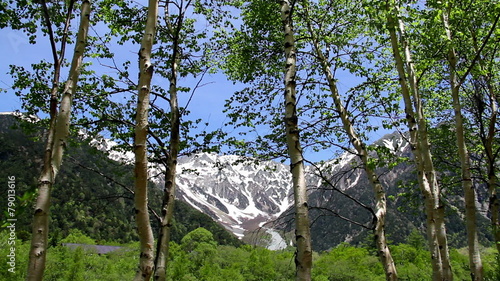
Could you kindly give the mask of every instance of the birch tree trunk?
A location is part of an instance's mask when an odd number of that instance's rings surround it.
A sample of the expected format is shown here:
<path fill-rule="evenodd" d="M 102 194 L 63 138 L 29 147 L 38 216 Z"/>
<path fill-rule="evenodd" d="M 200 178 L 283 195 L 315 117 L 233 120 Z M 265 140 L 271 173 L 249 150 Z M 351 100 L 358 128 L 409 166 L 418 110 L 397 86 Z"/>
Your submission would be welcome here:
<path fill-rule="evenodd" d="M 340 114 L 344 129 L 347 133 L 361 160 L 364 168 L 374 192 L 376 205 L 375 211 L 376 219 L 374 233 L 379 256 L 383 265 L 386 277 L 386 280 L 398 280 L 397 271 L 391 253 L 387 244 L 385 233 L 385 219 L 387 211 L 386 202 L 386 195 L 385 190 L 379 180 L 378 176 L 373 169 L 369 167 L 369 162 L 370 158 L 366 149 L 366 145 L 361 140 L 356 133 L 352 124 L 349 119 L 347 112 L 343 106 L 330 70 L 328 67 L 327 76 L 329 87 L 336 107 Z"/>
<path fill-rule="evenodd" d="M 290 166 L 292 177 L 294 196 L 296 232 L 296 239 L 297 247 L 295 260 L 296 268 L 296 281 L 306 281 L 311 280 L 312 253 L 309 218 L 308 214 L 307 192 L 306 187 L 304 165 L 300 141 L 300 137 L 296 107 L 296 53 L 292 15 L 292 7 L 289 1 L 280 1 L 280 9 L 284 31 L 284 48 L 286 61 L 285 66 L 285 76 L 284 80 L 285 88 L 285 126 L 288 152 L 291 162 Z"/>
<path fill-rule="evenodd" d="M 176 154 L 175 159 L 171 155 L 167 161 L 165 176 L 165 183 L 163 200 L 159 234 L 157 244 L 157 251 L 155 265 L 155 274 L 154 279 L 158 281 L 162 281 L 166 280 L 166 275 L 168 263 L 169 247 L 174 206 L 176 185 L 175 180 L 177 160 L 177 156 Z M 175 153 L 171 148 L 170 153 Z"/>
<path fill-rule="evenodd" d="M 404 52 L 406 60 L 405 64 L 409 82 L 411 97 L 413 98 L 414 110 L 417 121 L 417 140 L 419 148 L 417 154 L 420 154 L 421 160 L 421 170 L 425 176 L 424 184 L 428 183 L 431 193 L 433 206 L 434 220 L 438 245 L 442 266 L 443 276 L 443 280 L 453 280 L 453 276 L 449 254 L 445 222 L 445 212 L 444 205 L 441 198 L 441 190 L 438 182 L 431 152 L 430 144 L 428 139 L 427 122 L 425 118 L 424 110 L 417 83 L 417 79 L 414 68 L 414 63 L 411 54 L 408 40 L 406 35 L 404 24 L 402 20 L 398 20 L 400 37 L 402 38 Z"/>
<path fill-rule="evenodd" d="M 496 96 L 493 92 L 492 88 L 490 83 L 488 86 L 490 94 L 491 104 L 491 112 L 488 134 L 485 144 L 485 148 L 487 152 L 488 177 L 488 181 L 487 183 L 488 187 L 489 199 L 489 209 L 491 216 L 491 220 L 492 230 L 494 237 L 494 241 L 496 245 L 498 254 L 500 255 L 500 204 L 497 193 L 497 183 L 498 181 L 496 173 L 496 164 L 494 155 L 493 150 L 493 143 L 496 129 L 495 128 L 496 121 L 498 108 L 497 103 Z"/>
<path fill-rule="evenodd" d="M 156 29 L 158 10 L 158 0 L 150 0 L 148 6 L 148 10 L 144 36 L 143 36 L 139 53 L 139 71 L 138 98 L 136 114 L 136 121 L 134 147 L 135 159 L 135 194 L 134 199 L 135 205 L 136 221 L 140 243 L 140 251 L 139 268 L 134 279 L 135 281 L 144 280 L 149 280 L 152 275 L 154 267 L 154 239 L 149 219 L 147 190 L 148 184 L 148 167 L 147 148 L 148 126 L 148 115 L 152 75 L 153 77 L 153 66 L 151 62 L 151 53 Z"/>
<path fill-rule="evenodd" d="M 180 113 L 177 98 L 176 78 L 172 78 L 170 88 L 170 102 L 172 118 L 171 123 L 171 130 L 169 155 L 166 163 L 165 182 L 163 202 L 161 218 L 161 226 L 158 240 L 156 268 L 155 271 L 155 280 L 162 281 L 166 280 L 166 273 L 168 262 L 170 235 L 174 208 L 176 184 L 175 182 L 177 161 L 180 143 Z M 175 62 L 173 68 L 176 72 L 177 67 Z"/>
<path fill-rule="evenodd" d="M 396 267 L 386 240 L 385 231 L 385 219 L 387 211 L 386 204 L 386 194 L 384 188 L 380 182 L 377 175 L 373 169 L 369 167 L 370 158 L 366 149 L 365 143 L 359 138 L 344 106 L 342 101 L 333 75 L 329 64 L 326 58 L 320 48 L 317 37 L 310 23 L 309 15 L 307 14 L 308 29 L 312 39 L 316 56 L 321 65 L 329 86 L 330 92 L 336 108 L 339 113 L 344 129 L 356 150 L 363 164 L 365 172 L 367 173 L 370 183 L 374 191 L 376 206 L 375 210 L 376 220 L 374 232 L 378 253 L 385 271 L 386 280 L 398 280 Z M 306 7 L 306 14 L 308 12 Z"/>
<path fill-rule="evenodd" d="M 465 141 L 463 118 L 459 94 L 460 88 L 460 84 L 457 78 L 457 72 L 456 65 L 457 59 L 455 50 L 453 46 L 453 41 L 450 29 L 449 18 L 449 8 L 445 8 L 442 12 L 442 16 L 443 24 L 445 29 L 448 46 L 448 52 L 449 76 L 455 119 L 455 130 L 457 141 L 458 152 L 461 165 L 462 183 L 464 194 L 466 221 L 467 238 L 469 255 L 469 262 L 472 280 L 483 280 L 483 270 L 482 263 L 479 251 L 479 246 L 477 229 L 476 208 L 475 204 L 476 200 L 475 190 L 473 186 L 470 168 L 470 160 L 468 150 Z"/>
<path fill-rule="evenodd" d="M 33 222 L 32 238 L 29 257 L 27 280 L 42 280 L 45 267 L 47 246 L 48 242 L 49 222 L 50 195 L 51 189 L 60 168 L 68 134 L 71 115 L 71 105 L 75 93 L 85 48 L 89 25 L 90 11 L 90 1 L 83 1 L 81 8 L 81 16 L 78 34 L 73 57 L 70 69 L 68 81 L 66 82 L 58 114 L 56 109 L 57 105 L 57 93 L 58 89 L 56 81 L 54 84 L 51 97 L 51 118 L 45 151 L 44 160 L 44 164 L 38 187 L 39 191 L 35 207 Z M 58 80 L 58 74 L 60 70 L 59 65 L 56 72 L 55 80 Z"/>
<path fill-rule="evenodd" d="M 453 276 L 449 259 L 445 225 L 444 224 L 444 207 L 440 199 L 440 189 L 437 181 L 428 139 L 425 119 L 420 96 L 418 92 L 417 80 L 414 69 L 408 42 L 404 35 L 404 25 L 402 21 L 398 20 L 399 15 L 399 11 L 394 1 L 390 1 L 387 7 L 387 27 L 389 31 L 392 49 L 395 61 L 404 102 L 408 129 L 409 129 L 411 146 L 417 168 L 419 185 L 425 199 L 425 205 L 428 242 L 431 255 L 431 260 L 433 268 L 433 280 L 453 280 Z M 403 47 L 403 51 L 406 58 L 406 64 L 401 55 L 399 40 L 396 29 L 400 35 Z"/>
<path fill-rule="evenodd" d="M 168 262 L 170 234 L 174 208 L 176 184 L 175 182 L 177 162 L 180 146 L 180 112 L 178 104 L 178 95 L 177 87 L 178 71 L 179 39 L 180 32 L 182 27 L 184 14 L 180 10 L 176 28 L 169 27 L 170 30 L 174 31 L 174 37 L 172 51 L 170 81 L 170 85 L 169 89 L 170 97 L 171 125 L 169 149 L 166 163 L 165 182 L 163 202 L 161 218 L 160 232 L 158 238 L 157 254 L 155 274 L 155 280 L 160 281 L 166 280 L 166 274 Z"/>

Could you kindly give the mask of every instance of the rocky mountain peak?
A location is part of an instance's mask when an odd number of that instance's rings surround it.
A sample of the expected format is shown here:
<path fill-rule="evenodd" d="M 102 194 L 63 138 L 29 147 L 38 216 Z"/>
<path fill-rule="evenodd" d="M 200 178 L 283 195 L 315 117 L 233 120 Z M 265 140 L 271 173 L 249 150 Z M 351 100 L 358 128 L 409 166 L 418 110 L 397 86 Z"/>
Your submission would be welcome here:
<path fill-rule="evenodd" d="M 257 165 L 243 160 L 236 156 L 201 153 L 179 159 L 177 180 L 178 190 L 178 198 L 207 213 L 237 235 L 242 236 L 244 231 L 253 230 L 261 224 L 274 219 L 286 210 L 291 204 L 290 190 L 291 186 L 291 179 L 288 166 L 277 162 L 267 161 Z"/>

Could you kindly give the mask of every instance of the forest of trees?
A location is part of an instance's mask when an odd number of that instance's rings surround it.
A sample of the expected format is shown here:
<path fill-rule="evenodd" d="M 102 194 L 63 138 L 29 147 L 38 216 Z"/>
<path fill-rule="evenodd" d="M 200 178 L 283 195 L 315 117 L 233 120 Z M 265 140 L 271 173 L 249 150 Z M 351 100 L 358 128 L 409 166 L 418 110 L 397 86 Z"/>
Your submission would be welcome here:
<path fill-rule="evenodd" d="M 185 235 L 181 241 L 170 243 L 171 250 L 169 267 L 166 280 L 208 280 L 212 281 L 229 280 L 241 281 L 248 280 L 285 281 L 294 279 L 295 272 L 293 263 L 294 249 L 290 248 L 278 251 L 273 251 L 263 248 L 246 245 L 237 247 L 218 243 L 212 237 L 211 233 L 200 227 Z M 133 278 L 137 265 L 139 244 L 135 243 L 119 244 L 122 249 L 98 256 L 94 250 L 87 250 L 83 248 L 71 249 L 60 245 L 52 246 L 48 254 L 47 268 L 44 274 L 44 280 L 61 281 L 128 280 Z M 384 271 L 376 255 L 376 249 L 372 247 L 355 247 L 345 243 L 336 246 L 329 251 L 313 254 L 312 280 L 322 281 L 331 280 L 358 280 L 362 281 L 385 280 Z M 408 242 L 391 246 L 401 280 L 431 281 L 432 269 L 428 258 L 429 253 L 422 245 L 426 243 L 424 237 L 418 233 L 408 237 Z M 7 271 L 6 257 L 8 253 L 6 247 L 0 248 L 0 279 L 13 281 L 25 280 L 29 243 L 18 240 L 19 262 L 17 274 L 13 275 Z M 452 249 L 450 254 L 456 280 L 468 280 L 470 275 L 466 251 Z M 497 280 L 495 264 L 495 250 L 491 248 L 483 252 L 485 268 L 485 280 Z M 68 236 L 61 239 L 59 243 L 80 243 L 92 246 L 96 242 L 78 231 L 72 231 Z M 114 243 L 105 243 L 111 245 L 118 245 Z"/>
<path fill-rule="evenodd" d="M 42 0 L 38 1 L 0 1 L 0 27 L 24 34 L 31 44 L 46 45 L 52 55 L 25 65 L 10 65 L 8 95 L 17 95 L 22 105 L 21 127 L 28 132 L 43 128 L 41 153 L 32 159 L 37 166 L 36 175 L 30 175 L 33 187 L 22 197 L 32 209 L 30 243 L 18 242 L 24 252 L 17 257 L 26 263 L 26 280 L 58 279 L 83 280 L 84 252 L 51 247 L 51 213 L 62 209 L 52 205 L 51 195 L 70 159 L 65 153 L 74 142 L 104 143 L 106 138 L 118 143 L 112 148 L 116 153 L 134 153 L 133 170 L 133 221 L 127 229 L 136 227 L 137 246 L 124 254 L 123 267 L 136 272 L 126 276 L 115 276 L 108 279 L 159 280 L 217 280 L 212 276 L 223 276 L 227 280 L 414 280 L 494 280 L 500 276 L 500 204 L 498 199 L 500 152 L 498 109 L 499 92 L 500 2 L 484 0 L 402 1 L 333 0 L 329 1 L 230 1 L 180 0 L 176 1 Z M 177 163 L 178 157 L 201 151 L 234 154 L 247 157 L 252 161 L 272 159 L 289 162 L 292 178 L 295 252 L 274 253 L 258 248 L 222 248 L 213 241 L 209 232 L 185 234 L 180 243 L 173 242 L 174 225 Z M 330 169 L 328 160 L 346 152 L 355 156 L 357 168 L 365 172 L 372 191 L 372 248 L 355 248 L 347 245 L 333 246 L 329 253 L 314 254 L 311 243 L 309 192 L 305 179 L 305 165 L 313 165 L 319 174 Z M 386 187 L 380 179 L 381 173 L 403 161 L 412 166 L 415 181 L 404 183 L 413 189 L 413 203 L 425 219 L 426 245 L 392 245 L 386 231 L 388 209 Z M 224 102 L 226 119 L 224 126 L 214 128 L 209 120 L 192 119 L 194 104 L 209 74 L 233 82 L 238 89 Z M 460 212 L 467 238 L 466 252 L 459 252 L 448 245 L 447 222 L 450 198 L 458 196 L 463 202 Z M 375 133 L 396 131 L 411 144 L 411 158 L 397 157 L 390 148 L 370 144 Z M 165 181 L 162 194 L 151 194 L 149 180 L 151 163 L 160 164 Z M 479 244 L 478 216 L 490 219 L 491 245 Z M 314 163 L 308 158 L 313 153 L 325 154 L 322 163 Z M 55 272 L 55 263 L 65 263 L 70 270 Z M 324 177 L 325 185 L 336 190 L 335 183 Z M 230 253 L 236 256 L 229 261 L 219 256 Z M 295 265 L 292 271 L 282 264 L 292 261 Z M 149 205 L 152 201 L 159 202 L 155 210 Z M 357 264 L 374 264 L 361 269 Z M 96 171 L 106 178 L 108 171 Z M 238 269 L 243 259 L 248 265 Z M 486 190 L 486 195 L 479 196 L 479 190 Z M 123 52 L 124 47 L 137 53 Z"/>

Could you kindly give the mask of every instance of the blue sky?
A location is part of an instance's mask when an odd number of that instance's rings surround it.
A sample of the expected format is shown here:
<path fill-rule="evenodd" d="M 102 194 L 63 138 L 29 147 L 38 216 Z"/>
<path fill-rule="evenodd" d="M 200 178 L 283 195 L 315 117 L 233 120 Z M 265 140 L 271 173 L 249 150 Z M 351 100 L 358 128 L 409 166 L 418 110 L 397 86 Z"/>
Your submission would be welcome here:
<path fill-rule="evenodd" d="M 36 45 L 29 44 L 28 37 L 21 32 L 8 29 L 0 29 L 0 38 L 2 38 L 0 45 L 0 89 L 2 89 L 0 96 L 0 112 L 9 112 L 23 109 L 20 101 L 11 88 L 13 81 L 9 73 L 9 65 L 14 64 L 19 66 L 23 66 L 29 69 L 32 63 L 36 63 L 43 59 L 48 61 L 52 61 L 52 55 L 48 38 L 40 36 Z M 225 101 L 236 91 L 242 87 L 235 85 L 226 79 L 224 75 L 220 74 L 206 74 L 203 80 L 201 87 L 196 90 L 188 108 L 190 115 L 186 117 L 191 120 L 200 119 L 210 124 L 208 128 L 200 127 L 206 129 L 217 129 L 222 127 L 227 120 L 226 116 L 223 112 Z M 130 44 L 123 46 L 112 46 L 113 50 L 117 56 L 117 62 L 119 65 L 124 58 L 130 59 L 130 56 L 137 56 L 138 45 Z M 162 85 L 168 85 L 168 81 L 157 76 L 153 76 L 153 84 Z M 191 93 L 181 93 L 179 98 L 181 107 L 185 105 Z M 187 80 L 187 78 L 180 78 L 179 86 L 194 86 L 195 82 Z M 66 59 L 70 58 L 73 50 L 73 44 L 67 47 Z M 131 77 L 138 77 L 134 72 L 138 71 L 131 66 Z M 105 68 L 101 68 L 103 73 L 111 74 L 111 70 Z M 67 74 L 63 72 L 61 77 L 61 81 L 66 80 Z M 98 65 L 98 61 L 93 61 L 94 65 Z M 84 62 L 90 59 L 85 57 Z M 165 107 L 169 105 L 164 104 Z"/>
<path fill-rule="evenodd" d="M 8 29 L 0 29 L 0 38 L 2 39 L 0 45 L 0 89 L 4 90 L 0 95 L 0 112 L 7 112 L 21 109 L 21 103 L 11 89 L 12 83 L 12 79 L 9 74 L 9 65 L 13 64 L 29 68 L 30 64 L 38 62 L 43 59 L 51 61 L 52 59 L 48 38 L 44 37 L 39 37 L 36 45 L 29 44 L 28 37 L 21 32 Z M 223 75 L 217 74 L 207 74 L 203 82 L 204 86 L 199 88 L 191 102 L 189 108 L 193 115 L 193 118 L 199 118 L 212 121 L 215 125 L 220 126 L 224 121 L 225 117 L 221 114 L 225 100 L 231 95 L 236 88 L 233 83 L 226 80 Z M 114 46 L 118 49 L 118 54 L 129 56 L 136 56 L 139 46 L 131 45 L 124 46 Z M 168 82 L 154 76 L 153 83 L 160 84 L 164 84 Z M 188 94 L 181 95 L 181 106 L 187 102 Z M 73 46 L 71 45 L 67 50 L 66 58 L 70 57 Z M 181 79 L 180 84 L 187 83 L 192 83 Z M 63 74 L 61 80 L 66 79 L 67 75 Z M 84 59 L 88 62 L 88 57 Z"/>
<path fill-rule="evenodd" d="M 0 89 L 9 91 L 6 93 L 0 93 L 1 96 L 0 101 L 0 112 L 13 111 L 21 108 L 21 104 L 17 97 L 9 90 L 12 84 L 12 80 L 9 74 L 7 74 L 9 70 L 8 66 L 11 64 L 15 64 L 29 66 L 30 62 L 38 61 L 43 55 L 43 51 L 35 46 L 30 45 L 28 41 L 28 37 L 21 33 L 7 29 L 0 29 L 0 36 L 1 40 L 0 47 Z"/>

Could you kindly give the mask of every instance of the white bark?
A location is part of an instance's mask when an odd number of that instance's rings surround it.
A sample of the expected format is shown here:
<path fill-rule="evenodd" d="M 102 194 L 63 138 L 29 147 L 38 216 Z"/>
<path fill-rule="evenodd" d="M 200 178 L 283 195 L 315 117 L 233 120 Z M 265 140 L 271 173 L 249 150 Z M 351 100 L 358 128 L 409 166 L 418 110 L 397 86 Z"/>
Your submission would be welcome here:
<path fill-rule="evenodd" d="M 153 66 L 151 62 L 151 55 L 156 29 L 158 10 L 158 0 L 150 0 L 149 3 L 145 30 L 139 53 L 139 71 L 138 98 L 136 114 L 136 121 L 134 147 L 135 159 L 135 197 L 134 197 L 136 217 L 136 221 L 140 243 L 140 251 L 139 268 L 134 280 L 136 281 L 143 280 L 147 281 L 151 278 L 154 267 L 154 239 L 150 223 L 148 209 L 148 167 L 147 148 L 148 126 L 148 115 L 151 86 L 151 82 L 153 74 Z"/>
<path fill-rule="evenodd" d="M 312 253 L 309 218 L 308 215 L 307 192 L 306 188 L 304 164 L 302 154 L 298 124 L 298 119 L 296 109 L 296 54 L 291 7 L 290 1 L 280 1 L 280 9 L 285 36 L 284 47 L 286 60 L 285 77 L 284 81 L 285 85 L 285 123 L 288 152 L 290 158 L 294 196 L 296 232 L 296 238 L 297 248 L 295 261 L 296 267 L 296 281 L 311 281 Z"/>
<path fill-rule="evenodd" d="M 497 185 L 498 179 L 496 174 L 497 168 L 497 161 L 496 163 L 493 150 L 496 128 L 495 129 L 498 111 L 498 102 L 490 81 L 487 81 L 490 100 L 490 109 L 491 113 L 489 119 L 488 135 L 485 141 L 485 149 L 487 157 L 488 188 L 489 198 L 489 209 L 491 216 L 492 231 L 494 236 L 494 240 L 497 248 L 498 254 L 500 254 L 500 204 L 497 192 Z"/>
<path fill-rule="evenodd" d="M 54 109 L 51 113 L 51 120 L 48 134 L 44 160 L 44 167 L 39 180 L 38 193 L 37 201 L 35 207 L 31 245 L 29 259 L 27 280 L 42 280 L 43 274 L 45 267 L 48 238 L 49 224 L 50 192 L 62 163 L 62 159 L 69 131 L 69 127 L 71 115 L 71 105 L 75 93 L 85 48 L 89 25 L 90 9 L 90 1 L 83 1 L 81 9 L 81 16 L 78 34 L 73 57 L 69 73 L 69 77 L 66 83 L 59 109 L 58 115 Z M 51 107 L 57 106 L 52 99 Z"/>
<path fill-rule="evenodd" d="M 425 208 L 427 220 L 427 234 L 431 256 L 431 260 L 433 268 L 433 280 L 453 280 L 446 237 L 446 231 L 444 221 L 444 208 L 440 199 L 440 189 L 437 181 L 428 139 L 427 134 L 426 123 L 420 96 L 418 90 L 417 82 L 410 51 L 409 44 L 404 33 L 404 25 L 402 21 L 398 20 L 399 12 L 398 8 L 394 1 L 390 1 L 387 7 L 387 25 L 389 30 L 393 54 L 394 56 L 405 107 L 407 125 L 409 129 L 412 152 L 414 156 L 418 175 L 419 185 L 425 199 Z M 397 31 L 400 35 L 406 60 L 402 59 Z"/>
<path fill-rule="evenodd" d="M 179 51 L 178 46 L 180 28 L 182 27 L 182 19 L 179 19 L 179 23 L 174 40 L 173 49 L 169 92 L 170 94 L 170 99 L 171 121 L 169 150 L 167 156 L 165 178 L 165 182 L 160 231 L 158 239 L 156 267 L 155 272 L 155 280 L 160 281 L 166 280 L 166 276 L 168 261 L 170 234 L 174 208 L 176 184 L 175 180 L 177 163 L 177 159 L 180 147 L 180 112 L 178 104 L 177 91 L 177 75 L 178 77 L 177 64 Z"/>
<path fill-rule="evenodd" d="M 445 29 L 448 46 L 448 59 L 450 75 L 449 77 L 455 117 L 455 130 L 457 141 L 458 152 L 461 165 L 462 184 L 464 191 L 467 236 L 469 256 L 469 262 L 472 280 L 483 280 L 483 268 L 479 250 L 479 245 L 477 229 L 476 209 L 475 205 L 476 199 L 475 190 L 473 186 L 470 168 L 470 162 L 469 153 L 465 141 L 464 126 L 459 93 L 461 84 L 457 81 L 456 66 L 457 59 L 455 50 L 453 46 L 453 42 L 449 22 L 449 9 L 444 9 L 442 13 L 442 18 Z"/>

